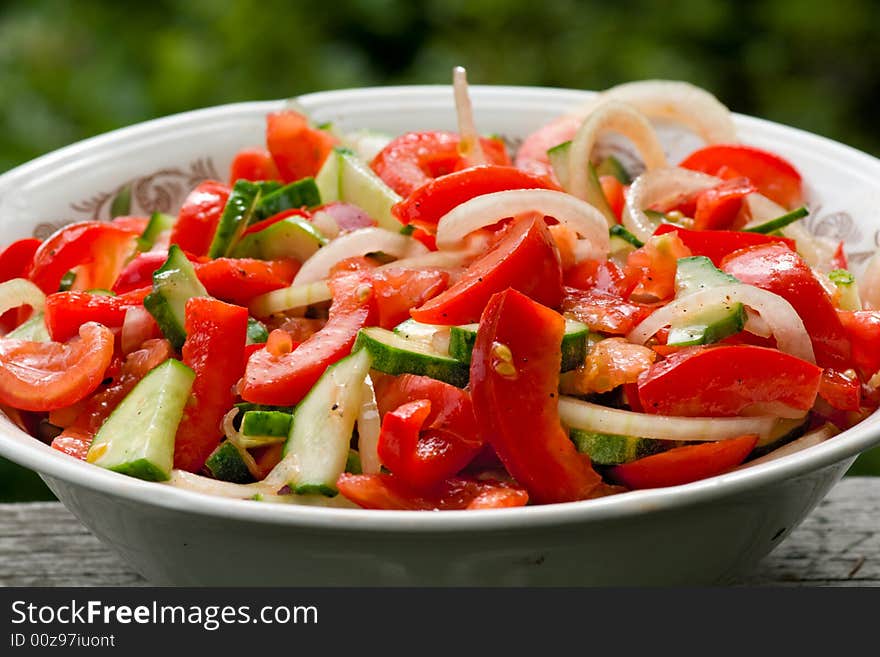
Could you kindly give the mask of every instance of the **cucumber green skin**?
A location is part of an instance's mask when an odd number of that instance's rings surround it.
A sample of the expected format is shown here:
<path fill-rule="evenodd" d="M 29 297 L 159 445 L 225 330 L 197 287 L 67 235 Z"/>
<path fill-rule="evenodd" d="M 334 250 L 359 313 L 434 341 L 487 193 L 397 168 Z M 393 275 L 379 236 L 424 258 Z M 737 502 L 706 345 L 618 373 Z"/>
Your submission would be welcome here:
<path fill-rule="evenodd" d="M 800 437 L 805 434 L 810 425 L 809 417 L 801 421 L 796 420 L 778 421 L 783 426 L 776 435 L 773 433 L 765 440 L 759 442 L 749 455 L 747 461 L 764 455 Z"/>
<path fill-rule="evenodd" d="M 185 321 L 185 305 L 187 300 L 193 297 L 208 296 L 207 291 L 198 279 L 192 265 L 177 245 L 172 245 L 169 250 L 168 260 L 153 274 L 153 291 L 144 298 L 144 306 L 156 320 L 163 333 L 175 349 L 180 349 L 186 340 Z"/>
<path fill-rule="evenodd" d="M 244 461 L 237 447 L 229 441 L 223 441 L 206 460 L 205 466 L 214 478 L 219 480 L 245 484 L 256 481 Z"/>
<path fill-rule="evenodd" d="M 611 175 L 624 185 L 628 185 L 632 183 L 632 178 L 619 160 L 611 154 L 596 167 L 596 172 L 598 176 Z"/>
<path fill-rule="evenodd" d="M 292 414 L 294 410 L 294 407 L 286 407 L 265 405 L 248 402 L 239 402 L 234 405 L 240 412 L 238 418 L 243 417 L 243 414 L 249 411 L 277 411 Z"/>
<path fill-rule="evenodd" d="M 75 273 L 72 271 L 68 271 L 62 278 L 59 285 L 59 291 L 68 291 L 71 289 L 76 277 Z"/>
<path fill-rule="evenodd" d="M 245 412 L 242 418 L 240 430 L 243 435 L 250 436 L 262 436 L 285 437 L 289 434 L 290 429 L 293 418 L 291 414 L 278 411 L 265 411 L 253 410 Z"/>
<path fill-rule="evenodd" d="M 265 325 L 261 322 L 253 317 L 248 317 L 246 345 L 267 343 L 268 338 L 268 331 Z"/>
<path fill-rule="evenodd" d="M 644 243 L 623 226 L 619 224 L 615 224 L 609 228 L 609 233 L 612 238 L 616 237 L 621 239 L 633 246 L 637 248 L 644 246 Z"/>
<path fill-rule="evenodd" d="M 629 462 L 668 450 L 681 444 L 676 441 L 661 440 L 619 435 L 589 432 L 577 429 L 570 429 L 570 438 L 575 444 L 579 452 L 588 455 L 594 464 L 603 465 L 617 465 Z"/>
<path fill-rule="evenodd" d="M 138 251 L 147 251 L 152 248 L 159 234 L 172 228 L 176 220 L 174 216 L 167 214 L 158 212 L 154 212 L 151 216 L 149 221 L 142 234 L 137 240 Z"/>
<path fill-rule="evenodd" d="M 304 207 L 311 208 L 321 204 L 321 196 L 313 177 L 308 177 L 291 183 L 263 196 L 250 219 L 249 224 L 268 218 L 285 210 Z"/>
<path fill-rule="evenodd" d="M 127 184 L 122 187 L 112 201 L 109 210 L 111 219 L 121 216 L 129 215 L 131 212 L 131 185 Z"/>
<path fill-rule="evenodd" d="M 589 330 L 587 326 L 572 320 L 567 320 L 566 329 L 561 345 L 561 373 L 575 369 L 584 363 L 588 352 L 588 344 Z M 451 357 L 470 365 L 472 353 L 476 339 L 478 324 L 454 326 L 450 330 L 449 353 Z M 576 329 L 571 328 L 575 323 L 582 325 Z"/>
<path fill-rule="evenodd" d="M 101 426 L 91 444 L 87 460 L 103 468 L 151 481 L 160 481 L 169 479 L 173 461 L 175 436 L 195 378 L 195 372 L 180 361 L 168 359 L 148 373 L 127 395 Z"/>
<path fill-rule="evenodd" d="M 401 350 L 386 345 L 376 340 L 362 329 L 356 338 L 352 351 L 366 349 L 372 358 L 372 368 L 382 372 L 395 375 L 407 373 L 429 377 L 460 388 L 466 387 L 469 380 L 469 367 L 467 363 L 452 357 L 446 357 L 440 354 L 435 356 L 414 352 L 399 353 Z"/>
<path fill-rule="evenodd" d="M 347 473 L 354 474 L 362 474 L 362 469 L 361 460 L 358 452 L 354 449 L 350 449 L 349 452 L 345 470 Z"/>
<path fill-rule="evenodd" d="M 730 306 L 730 310 L 718 320 L 710 323 L 700 323 L 698 318 L 694 318 L 694 322 L 682 327 L 670 327 L 667 342 L 668 346 L 684 346 L 712 344 L 720 341 L 743 330 L 747 316 L 745 309 L 742 304 L 737 303 Z"/>
<path fill-rule="evenodd" d="M 809 212 L 806 207 L 800 207 L 779 217 L 750 228 L 744 228 L 742 232 L 751 232 L 765 234 L 769 234 L 781 229 L 798 220 L 807 216 Z"/>
<path fill-rule="evenodd" d="M 215 258 L 227 256 L 234 246 L 243 231 L 251 221 L 256 208 L 260 202 L 263 188 L 259 184 L 244 180 L 238 180 L 233 187 L 222 214 L 208 252 L 209 258 Z"/>

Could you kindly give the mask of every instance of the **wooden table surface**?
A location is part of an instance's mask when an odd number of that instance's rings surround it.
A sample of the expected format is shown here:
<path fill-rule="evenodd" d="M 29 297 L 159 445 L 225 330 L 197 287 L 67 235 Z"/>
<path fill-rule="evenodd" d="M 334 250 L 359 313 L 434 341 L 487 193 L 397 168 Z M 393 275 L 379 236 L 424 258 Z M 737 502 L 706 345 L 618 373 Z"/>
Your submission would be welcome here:
<path fill-rule="evenodd" d="M 880 478 L 845 478 L 799 527 L 752 572 L 745 575 L 739 584 L 755 586 L 880 586 Z M 143 586 L 146 582 L 92 535 L 60 503 L 28 503 L 24 504 L 0 504 L 0 586 Z"/>

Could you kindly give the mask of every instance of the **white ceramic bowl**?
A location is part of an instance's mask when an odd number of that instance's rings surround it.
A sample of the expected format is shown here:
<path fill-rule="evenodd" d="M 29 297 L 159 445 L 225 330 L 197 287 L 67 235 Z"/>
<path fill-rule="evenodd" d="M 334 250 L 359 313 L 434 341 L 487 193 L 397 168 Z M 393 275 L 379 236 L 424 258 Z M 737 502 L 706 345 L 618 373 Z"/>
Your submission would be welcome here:
<path fill-rule="evenodd" d="M 821 445 L 776 461 L 685 486 L 628 493 L 586 502 L 478 512 L 387 512 L 315 508 L 215 498 L 123 476 L 75 460 L 26 435 L 0 414 L 0 455 L 38 471 L 63 503 L 89 528 L 153 583 L 180 585 L 546 585 L 667 584 L 725 582 L 749 568 L 779 543 L 838 481 L 858 453 L 880 443 L 880 413 Z M 130 127 L 64 148 L 0 176 L 0 243 L 33 234 L 43 237 L 63 222 L 107 217 L 109 203 L 121 185 L 133 184 L 135 210 L 175 210 L 189 188 L 205 176 L 225 178 L 232 156 L 240 147 L 263 144 L 264 114 L 282 105 L 281 101 L 235 104 L 182 114 Z M 808 223 L 812 231 L 846 240 L 852 260 L 863 261 L 880 239 L 880 161 L 823 138 L 756 119 L 736 116 L 743 141 L 772 149 L 793 161 L 808 180 L 813 211 Z M 392 133 L 418 129 L 455 128 L 450 87 L 404 87 L 323 92 L 299 98 L 317 122 L 332 120 L 345 129 L 364 127 Z M 477 87 L 472 90 L 479 129 L 518 138 L 589 97 L 587 92 L 537 88 Z"/>

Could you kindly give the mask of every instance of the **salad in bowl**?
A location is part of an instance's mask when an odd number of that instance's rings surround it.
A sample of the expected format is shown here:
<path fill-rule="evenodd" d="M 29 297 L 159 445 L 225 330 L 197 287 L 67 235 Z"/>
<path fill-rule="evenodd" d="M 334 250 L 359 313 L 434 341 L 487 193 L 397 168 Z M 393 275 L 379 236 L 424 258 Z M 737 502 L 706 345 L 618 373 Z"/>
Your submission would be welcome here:
<path fill-rule="evenodd" d="M 316 124 L 296 105 L 266 115 L 265 143 L 237 152 L 227 179 L 195 183 L 177 214 L 131 215 L 126 189 L 115 198 L 111 220 L 70 223 L 47 237 L 17 240 L 0 252 L 0 405 L 21 428 L 73 458 L 141 479 L 230 498 L 386 510 L 465 510 L 571 502 L 693 482 L 807 449 L 866 419 L 880 404 L 880 257 L 871 255 L 855 272 L 840 242 L 808 232 L 810 184 L 792 163 L 768 150 L 740 142 L 730 112 L 711 94 L 683 82 L 646 81 L 610 88 L 516 143 L 477 132 L 462 70 L 454 84 L 458 128 L 389 135 Z M 657 123 L 676 123 L 703 142 L 672 162 L 658 136 Z"/>

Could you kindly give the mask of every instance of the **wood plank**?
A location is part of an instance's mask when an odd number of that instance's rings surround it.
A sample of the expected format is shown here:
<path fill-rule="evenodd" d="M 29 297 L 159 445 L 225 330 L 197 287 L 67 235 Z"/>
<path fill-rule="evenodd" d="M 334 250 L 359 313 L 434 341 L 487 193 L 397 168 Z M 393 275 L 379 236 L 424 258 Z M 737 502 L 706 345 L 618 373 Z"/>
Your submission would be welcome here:
<path fill-rule="evenodd" d="M 746 586 L 880 586 L 880 478 L 863 478 L 844 479 L 800 527 L 795 531 L 751 573 L 737 583 Z M 59 503 L 32 503 L 28 504 L 0 504 L 0 586 L 141 586 L 147 583 L 103 545 Z"/>

